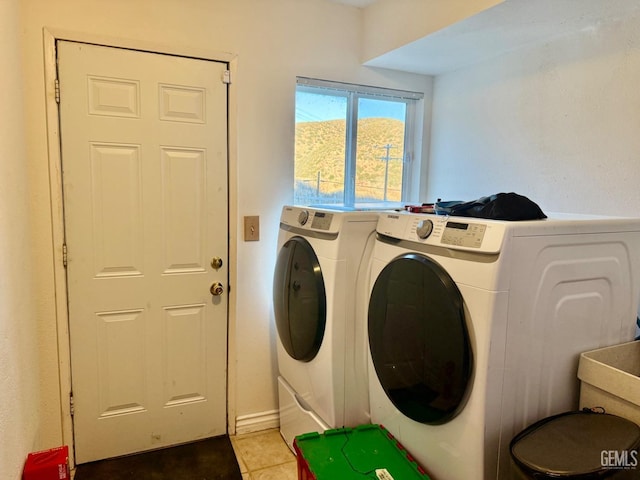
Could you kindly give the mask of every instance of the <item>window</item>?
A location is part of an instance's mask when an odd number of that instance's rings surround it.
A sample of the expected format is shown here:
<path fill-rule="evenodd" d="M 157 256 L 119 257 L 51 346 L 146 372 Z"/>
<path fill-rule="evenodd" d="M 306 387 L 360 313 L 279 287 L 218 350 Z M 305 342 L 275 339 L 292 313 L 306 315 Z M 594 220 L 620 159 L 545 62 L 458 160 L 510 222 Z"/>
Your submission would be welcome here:
<path fill-rule="evenodd" d="M 296 113 L 294 203 L 308 205 L 338 205 L 348 207 L 384 204 L 399 204 L 408 200 L 412 164 L 415 159 L 415 146 L 419 137 L 416 132 L 418 104 L 424 96 L 420 93 L 408 92 L 303 78 L 298 77 L 296 92 Z"/>

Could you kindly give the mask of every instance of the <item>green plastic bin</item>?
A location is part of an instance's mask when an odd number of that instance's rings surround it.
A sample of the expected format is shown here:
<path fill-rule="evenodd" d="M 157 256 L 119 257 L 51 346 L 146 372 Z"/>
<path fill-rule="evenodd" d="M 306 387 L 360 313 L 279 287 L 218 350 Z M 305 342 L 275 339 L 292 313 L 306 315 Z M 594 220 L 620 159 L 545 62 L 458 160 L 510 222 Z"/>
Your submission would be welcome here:
<path fill-rule="evenodd" d="M 328 430 L 321 434 L 314 432 L 297 436 L 293 442 L 297 457 L 298 480 L 345 480 L 369 478 L 384 480 L 429 480 L 427 473 L 412 457 L 409 453 L 382 425 L 364 425 L 353 428 L 343 428 Z"/>

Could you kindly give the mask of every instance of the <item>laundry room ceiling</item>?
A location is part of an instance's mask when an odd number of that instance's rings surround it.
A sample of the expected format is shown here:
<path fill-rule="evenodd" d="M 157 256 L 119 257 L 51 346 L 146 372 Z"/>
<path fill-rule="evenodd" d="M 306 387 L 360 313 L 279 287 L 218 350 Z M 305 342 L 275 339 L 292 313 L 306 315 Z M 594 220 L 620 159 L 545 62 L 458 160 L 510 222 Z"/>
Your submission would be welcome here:
<path fill-rule="evenodd" d="M 363 8 L 368 6 L 377 2 L 379 0 L 327 0 L 334 3 L 338 3 L 346 5 L 350 5 L 356 7 Z"/>
<path fill-rule="evenodd" d="M 367 61 L 364 65 L 429 75 L 437 75 L 477 63 L 520 48 L 578 32 L 597 36 L 603 23 L 640 15 L 640 2 L 627 0 L 562 0 L 505 0 L 480 12 Z"/>

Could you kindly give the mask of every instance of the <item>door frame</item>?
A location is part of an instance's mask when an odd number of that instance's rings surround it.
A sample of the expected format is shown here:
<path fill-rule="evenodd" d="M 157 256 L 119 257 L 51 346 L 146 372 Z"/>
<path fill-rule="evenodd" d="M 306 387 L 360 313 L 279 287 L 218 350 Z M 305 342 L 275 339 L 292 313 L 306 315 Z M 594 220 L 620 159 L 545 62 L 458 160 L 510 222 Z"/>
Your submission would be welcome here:
<path fill-rule="evenodd" d="M 71 383 L 71 360 L 67 298 L 68 293 L 63 249 L 64 239 L 64 205 L 62 187 L 61 148 L 59 106 L 56 100 L 57 59 L 56 41 L 63 40 L 177 56 L 228 63 L 231 79 L 236 78 L 238 55 L 205 48 L 171 46 L 138 40 L 108 37 L 82 32 L 69 31 L 46 27 L 43 30 L 43 40 L 45 83 L 46 122 L 51 211 L 55 310 L 57 337 L 62 433 L 63 444 L 70 446 L 69 459 L 71 466 L 75 466 L 73 426 L 70 401 Z M 237 285 L 238 208 L 237 203 L 237 137 L 237 85 L 232 81 L 228 87 L 227 112 L 228 158 L 229 286 Z M 236 401 L 236 300 L 235 289 L 229 288 L 227 332 L 227 432 L 235 435 Z"/>

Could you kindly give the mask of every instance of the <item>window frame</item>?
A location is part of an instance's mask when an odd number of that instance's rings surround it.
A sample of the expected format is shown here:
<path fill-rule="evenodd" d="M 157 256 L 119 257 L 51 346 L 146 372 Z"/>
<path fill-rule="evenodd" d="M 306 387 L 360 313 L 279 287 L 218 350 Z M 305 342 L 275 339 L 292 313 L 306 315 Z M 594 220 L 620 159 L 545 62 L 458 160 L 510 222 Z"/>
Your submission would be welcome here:
<path fill-rule="evenodd" d="M 419 116 L 424 110 L 424 93 L 416 92 L 317 79 L 306 77 L 296 77 L 296 92 L 306 92 L 316 94 L 323 94 L 346 98 L 347 102 L 345 150 L 344 193 L 343 201 L 344 207 L 351 208 L 356 206 L 357 137 L 358 131 L 358 107 L 360 99 L 386 100 L 405 103 L 404 145 L 401 202 L 372 202 L 363 204 L 391 206 L 416 201 L 419 193 L 415 186 L 421 184 L 418 179 L 420 172 L 420 150 L 422 143 L 422 135 L 418 134 L 418 130 L 422 124 Z"/>

